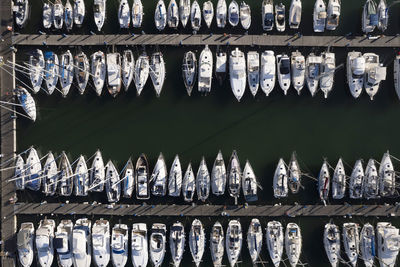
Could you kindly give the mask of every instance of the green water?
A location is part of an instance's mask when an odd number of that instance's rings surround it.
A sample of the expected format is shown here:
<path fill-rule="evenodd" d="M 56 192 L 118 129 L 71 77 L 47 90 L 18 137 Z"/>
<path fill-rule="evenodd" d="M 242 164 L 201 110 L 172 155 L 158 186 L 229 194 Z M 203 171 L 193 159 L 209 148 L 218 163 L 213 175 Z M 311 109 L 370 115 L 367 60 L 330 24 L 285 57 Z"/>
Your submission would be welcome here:
<path fill-rule="evenodd" d="M 381 56 L 381 60 L 388 68 L 388 74 L 373 102 L 364 94 L 357 100 L 353 99 L 345 82 L 345 67 L 338 68 L 335 78 L 335 86 L 328 99 L 324 99 L 320 91 L 313 99 L 305 86 L 300 97 L 292 87 L 285 97 L 277 82 L 270 97 L 265 97 L 260 89 L 255 99 L 247 89 L 241 103 L 236 102 L 227 79 L 222 87 L 214 79 L 211 93 L 207 96 L 200 96 L 195 87 L 192 97 L 187 96 L 182 80 L 181 63 L 184 51 L 194 50 L 198 56 L 203 47 L 161 47 L 145 47 L 148 55 L 157 50 L 162 51 L 166 62 L 167 78 L 160 98 L 156 98 L 150 78 L 140 97 L 137 98 L 134 86 L 114 99 L 105 90 L 100 98 L 96 96 L 93 89 L 89 85 L 84 96 L 78 95 L 76 88 L 72 88 L 67 98 L 63 100 L 58 93 L 48 97 L 42 92 L 35 96 L 38 108 L 38 117 L 35 124 L 21 117 L 18 121 L 18 151 L 23 151 L 33 144 L 43 156 L 50 150 L 58 154 L 65 149 L 72 162 L 81 154 L 89 158 L 99 147 L 106 161 L 111 158 L 121 170 L 129 157 L 137 158 L 141 152 L 147 154 L 152 169 L 160 152 L 163 152 L 169 169 L 175 154 L 179 154 L 184 170 L 190 161 L 196 170 L 203 155 L 210 169 L 217 153 L 221 149 L 227 162 L 233 149 L 237 150 L 243 168 L 246 158 L 250 161 L 263 189 L 259 194 L 259 204 L 291 203 L 313 204 L 318 202 L 316 182 L 308 178 L 303 179 L 304 190 L 286 200 L 274 200 L 272 190 L 272 178 L 276 164 L 281 156 L 288 162 L 292 151 L 296 151 L 303 171 L 316 177 L 324 157 L 334 166 L 339 157 L 343 157 L 347 165 L 346 171 L 350 173 L 351 167 L 357 159 L 362 158 L 365 164 L 370 157 L 380 160 L 384 152 L 389 149 L 393 155 L 400 157 L 400 145 L 398 119 L 400 115 L 400 103 L 394 90 L 392 61 L 397 51 L 393 49 L 360 49 L 361 52 L 376 52 Z M 328 264 L 322 245 L 323 226 L 330 218 L 277 218 L 285 225 L 292 220 L 301 226 L 304 239 L 302 261 L 312 266 L 327 266 Z M 363 1 L 347 0 L 342 2 L 342 14 L 339 28 L 330 34 L 360 33 L 361 13 Z M 107 19 L 103 33 L 127 33 L 119 30 L 117 19 L 118 2 L 109 0 L 107 4 Z M 125 223 L 147 222 L 149 228 L 151 223 L 159 221 L 171 224 L 178 219 L 184 222 L 188 233 L 191 222 L 190 218 L 123 218 L 109 217 L 114 224 L 120 219 Z M 41 1 L 33 1 L 31 22 L 22 33 L 35 33 L 41 26 Z M 302 34 L 312 35 L 312 8 L 314 1 L 303 1 Z M 261 1 L 246 1 L 251 5 L 253 18 L 250 34 L 260 34 L 262 30 L 260 13 Z M 156 33 L 153 18 L 155 1 L 143 1 L 145 8 L 144 32 Z M 73 33 L 87 33 L 95 28 L 92 19 L 92 1 L 87 1 L 87 25 Z M 398 4 L 393 7 L 388 34 L 399 33 Z M 19 195 L 20 201 L 38 202 L 45 199 L 39 194 L 25 192 Z M 348 49 L 334 49 L 337 65 L 344 64 Z M 283 52 L 290 53 L 297 48 L 253 47 L 260 53 L 267 49 L 273 49 L 276 53 Z M 107 47 L 68 47 L 74 53 L 81 49 L 88 54 L 99 49 L 106 51 Z M 33 48 L 20 48 L 16 59 L 21 62 L 28 59 L 28 52 Z M 245 242 L 242 251 L 242 266 L 251 266 Z M 222 203 L 233 204 L 233 199 L 210 197 L 207 203 Z M 152 199 L 147 203 L 182 203 L 172 198 Z M 91 196 L 74 201 L 105 201 L 104 194 Z M 217 218 L 204 218 L 208 240 L 210 228 Z M 300 50 L 304 55 L 321 52 L 325 49 L 311 48 Z M 187 246 L 183 266 L 192 266 L 189 249 Z M 208 245 L 202 266 L 210 266 L 210 255 Z M 377 222 L 377 218 L 353 218 L 355 222 Z M 245 234 L 251 218 L 241 220 Z M 142 47 L 131 47 L 136 57 L 143 51 Z M 380 200 L 354 203 L 383 203 L 388 201 Z M 46 198 L 48 202 L 64 201 L 59 198 Z M 226 228 L 228 222 L 226 218 L 218 218 Z M 48 48 L 60 53 L 66 48 Z M 240 33 L 240 29 L 226 29 L 225 31 Z M 269 260 L 264 246 L 263 260 Z M 260 218 L 264 228 L 268 219 Z M 335 223 L 340 224 L 345 220 L 336 218 Z M 400 221 L 391 219 L 395 225 L 400 226 Z M 123 200 L 122 203 L 134 203 L 134 200 Z M 214 27 L 212 32 L 225 32 Z M 400 164 L 395 161 L 395 168 L 400 169 Z M 289 7 L 291 1 L 285 0 L 285 5 Z M 211 32 L 203 27 L 201 33 Z M 32 218 L 21 217 L 22 222 Z M 168 257 L 163 266 L 168 266 Z M 175 32 L 167 28 L 166 33 Z M 26 82 L 26 77 L 18 76 Z M 121 51 L 126 47 L 117 47 Z M 331 203 L 342 203 L 346 200 Z"/>

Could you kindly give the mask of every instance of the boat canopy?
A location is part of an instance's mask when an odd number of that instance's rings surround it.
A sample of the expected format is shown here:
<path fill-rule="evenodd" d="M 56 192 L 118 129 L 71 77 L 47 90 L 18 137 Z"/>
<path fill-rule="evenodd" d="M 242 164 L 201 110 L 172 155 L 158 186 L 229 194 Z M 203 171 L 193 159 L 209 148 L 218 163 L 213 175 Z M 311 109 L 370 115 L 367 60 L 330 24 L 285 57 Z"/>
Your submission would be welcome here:
<path fill-rule="evenodd" d="M 28 230 L 23 230 L 19 232 L 17 236 L 17 246 L 20 247 L 26 247 L 28 244 L 30 240 L 30 234 Z"/>

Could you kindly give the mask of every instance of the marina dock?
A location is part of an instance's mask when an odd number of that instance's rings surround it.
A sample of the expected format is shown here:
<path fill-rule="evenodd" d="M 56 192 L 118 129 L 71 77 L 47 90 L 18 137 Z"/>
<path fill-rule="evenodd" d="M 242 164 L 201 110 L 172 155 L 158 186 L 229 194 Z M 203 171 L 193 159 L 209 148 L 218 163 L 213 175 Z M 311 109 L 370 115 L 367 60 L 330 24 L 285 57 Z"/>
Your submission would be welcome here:
<path fill-rule="evenodd" d="M 181 45 L 188 46 L 220 45 L 243 46 L 283 46 L 306 47 L 347 47 L 351 48 L 372 47 L 389 47 L 396 48 L 400 47 L 400 36 L 385 36 L 370 38 L 363 36 L 311 36 L 289 35 L 245 35 L 223 34 L 140 34 L 90 35 L 58 35 L 36 34 L 15 34 L 12 38 L 13 45 L 18 46 L 39 46 L 43 45 L 54 46 L 82 46 L 127 45 L 156 45 L 177 46 Z"/>

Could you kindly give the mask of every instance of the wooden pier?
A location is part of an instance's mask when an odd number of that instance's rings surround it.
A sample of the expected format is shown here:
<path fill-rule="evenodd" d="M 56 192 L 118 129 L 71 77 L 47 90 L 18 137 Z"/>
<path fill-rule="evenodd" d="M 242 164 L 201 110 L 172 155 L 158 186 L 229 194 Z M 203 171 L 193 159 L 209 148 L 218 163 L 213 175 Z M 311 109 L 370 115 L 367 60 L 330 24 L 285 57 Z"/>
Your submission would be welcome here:
<path fill-rule="evenodd" d="M 13 45 L 20 46 L 37 46 L 41 45 L 56 46 L 82 46 L 127 45 L 156 45 L 177 46 L 181 45 L 188 46 L 219 45 L 244 46 L 282 46 L 305 47 L 347 47 L 351 48 L 372 47 L 389 47 L 396 48 L 400 47 L 400 36 L 386 36 L 376 37 L 371 39 L 365 36 L 323 36 L 319 35 L 313 36 L 283 35 L 255 35 L 195 34 L 140 34 L 130 35 L 126 34 L 104 35 L 58 35 L 36 34 L 15 34 L 12 39 Z"/>

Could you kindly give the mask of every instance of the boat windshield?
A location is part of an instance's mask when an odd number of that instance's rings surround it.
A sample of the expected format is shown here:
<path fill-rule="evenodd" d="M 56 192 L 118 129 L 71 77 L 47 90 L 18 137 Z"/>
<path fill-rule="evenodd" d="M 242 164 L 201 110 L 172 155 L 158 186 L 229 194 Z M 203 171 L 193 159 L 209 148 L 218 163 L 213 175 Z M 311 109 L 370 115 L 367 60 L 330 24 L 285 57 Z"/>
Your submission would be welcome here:
<path fill-rule="evenodd" d="M 280 69 L 280 73 L 283 74 L 289 74 L 290 72 L 290 60 L 287 58 L 285 58 L 281 60 Z"/>

